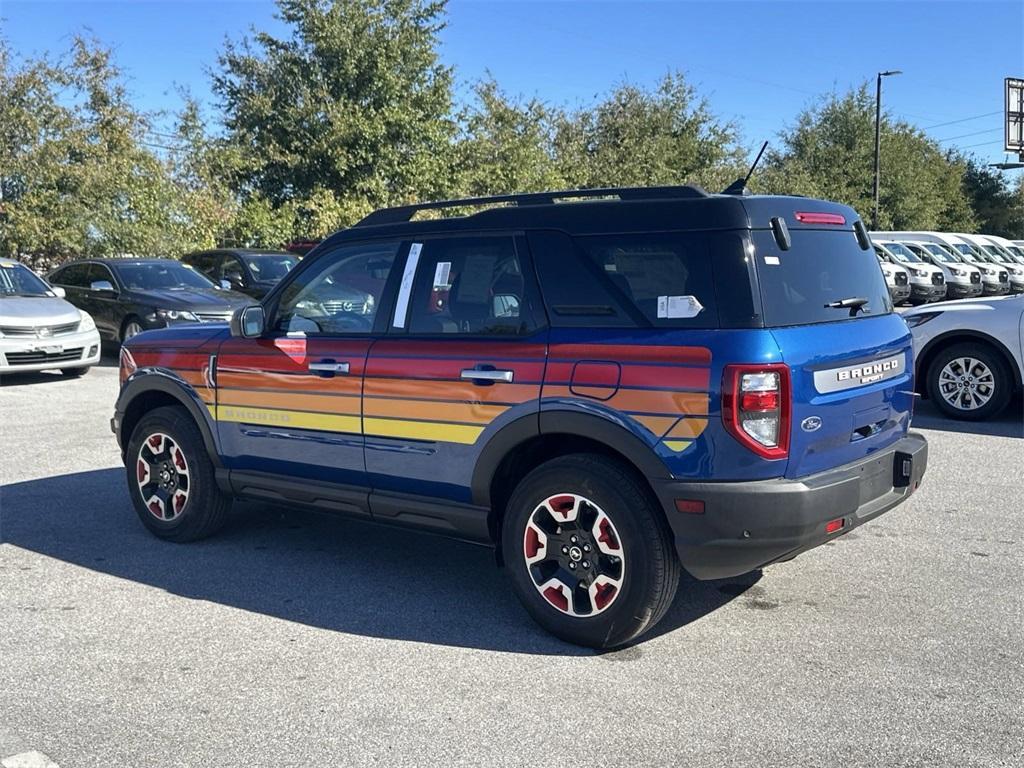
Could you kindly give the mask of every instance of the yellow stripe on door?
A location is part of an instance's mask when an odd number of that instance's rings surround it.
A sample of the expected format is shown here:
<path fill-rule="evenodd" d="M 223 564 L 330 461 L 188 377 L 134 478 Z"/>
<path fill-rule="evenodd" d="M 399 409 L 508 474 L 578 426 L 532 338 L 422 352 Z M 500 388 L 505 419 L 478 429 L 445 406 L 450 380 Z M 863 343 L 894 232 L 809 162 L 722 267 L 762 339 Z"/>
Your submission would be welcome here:
<path fill-rule="evenodd" d="M 207 405 L 211 415 L 218 421 L 286 427 L 356 434 L 360 434 L 360 417 L 353 416 L 223 405 L 217 406 Z M 469 444 L 474 444 L 485 427 L 441 422 L 419 421 L 379 418 L 364 418 L 365 435 Z"/>
<path fill-rule="evenodd" d="M 276 426 L 358 434 L 360 430 L 360 417 L 358 416 L 257 408 L 245 406 L 220 405 L 210 409 L 217 421 L 264 425 L 271 427 Z"/>

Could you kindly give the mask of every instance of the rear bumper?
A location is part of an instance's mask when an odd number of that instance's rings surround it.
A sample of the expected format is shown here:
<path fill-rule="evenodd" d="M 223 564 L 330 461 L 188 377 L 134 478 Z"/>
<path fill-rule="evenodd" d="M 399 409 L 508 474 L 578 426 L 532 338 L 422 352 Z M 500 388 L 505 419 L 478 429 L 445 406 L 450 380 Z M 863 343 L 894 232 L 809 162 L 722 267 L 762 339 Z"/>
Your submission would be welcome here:
<path fill-rule="evenodd" d="M 912 432 L 888 449 L 847 465 L 796 480 L 782 478 L 762 481 L 724 483 L 664 482 L 657 489 L 674 535 L 676 549 L 682 565 L 697 579 L 715 579 L 740 575 L 777 561 L 791 558 L 840 536 L 905 501 L 919 485 L 927 469 L 927 443 L 922 435 Z M 676 511 L 675 499 L 704 501 L 704 514 L 689 514 Z M 839 518 L 844 518 L 844 527 L 832 534 L 825 533 L 825 523 Z M 909 476 L 901 475 L 909 460 Z"/>

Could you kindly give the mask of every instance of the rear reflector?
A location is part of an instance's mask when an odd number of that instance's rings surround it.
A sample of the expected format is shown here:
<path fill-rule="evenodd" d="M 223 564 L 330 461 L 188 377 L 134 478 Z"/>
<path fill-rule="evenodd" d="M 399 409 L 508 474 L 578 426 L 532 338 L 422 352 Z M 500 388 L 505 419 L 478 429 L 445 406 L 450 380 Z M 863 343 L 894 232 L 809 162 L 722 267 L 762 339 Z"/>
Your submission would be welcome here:
<path fill-rule="evenodd" d="M 675 499 L 675 506 L 678 512 L 690 514 L 704 514 L 705 510 L 705 506 L 703 500 Z"/>
<path fill-rule="evenodd" d="M 845 225 L 846 221 L 843 215 L 834 213 L 814 212 L 795 212 L 795 217 L 798 222 L 808 224 Z"/>
<path fill-rule="evenodd" d="M 827 534 L 830 534 L 840 530 L 844 527 L 845 521 L 842 517 L 837 519 L 833 520 L 826 523 L 825 530 Z"/>

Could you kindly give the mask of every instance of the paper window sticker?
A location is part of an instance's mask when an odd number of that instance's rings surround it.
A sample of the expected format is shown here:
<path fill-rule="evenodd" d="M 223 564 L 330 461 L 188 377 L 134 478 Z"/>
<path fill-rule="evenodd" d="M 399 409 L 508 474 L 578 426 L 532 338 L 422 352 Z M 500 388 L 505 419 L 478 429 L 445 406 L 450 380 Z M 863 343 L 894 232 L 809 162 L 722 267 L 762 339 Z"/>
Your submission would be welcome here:
<path fill-rule="evenodd" d="M 696 317 L 704 308 L 697 298 L 691 295 L 683 295 L 679 296 L 658 296 L 657 317 L 663 319 L 686 319 Z"/>
<path fill-rule="evenodd" d="M 777 256 L 765 256 L 764 259 L 765 264 L 770 265 L 780 265 L 780 258 Z"/>
<path fill-rule="evenodd" d="M 422 243 L 413 243 L 410 247 L 403 274 L 397 298 L 393 322 L 393 327 L 400 328 L 405 327 L 413 281 L 422 247 Z"/>
<path fill-rule="evenodd" d="M 449 261 L 437 262 L 434 276 L 433 285 L 434 289 L 441 289 L 450 287 L 450 277 L 452 262 Z"/>

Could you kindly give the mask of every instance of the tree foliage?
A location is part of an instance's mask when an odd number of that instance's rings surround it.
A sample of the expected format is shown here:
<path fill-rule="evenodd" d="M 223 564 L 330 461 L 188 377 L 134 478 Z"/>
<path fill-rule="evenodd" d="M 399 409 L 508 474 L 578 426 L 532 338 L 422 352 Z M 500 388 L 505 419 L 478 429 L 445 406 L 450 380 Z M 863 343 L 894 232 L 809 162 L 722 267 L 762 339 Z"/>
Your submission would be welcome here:
<path fill-rule="evenodd" d="M 211 78 L 218 104 L 209 112 L 185 93 L 173 127 L 154 133 L 154 117 L 135 108 L 110 51 L 91 39 L 75 39 L 62 57 L 18 58 L 0 37 L 0 256 L 16 256 L 48 265 L 66 258 L 125 254 L 172 255 L 216 245 L 275 247 L 295 239 L 322 237 L 381 206 L 428 199 L 560 188 L 698 183 L 717 192 L 743 173 L 749 160 L 736 126 L 719 118 L 682 72 L 671 72 L 652 88 L 624 83 L 576 109 L 508 94 L 491 76 L 473 85 L 467 103 L 453 104 L 453 71 L 439 60 L 439 33 L 445 21 L 445 0 L 277 0 L 283 34 L 254 30 L 249 39 L 226 43 Z M 880 227 L 901 229 L 980 230 L 1015 237 L 1024 235 L 1024 181 L 1012 186 L 973 159 L 947 151 L 909 123 L 882 116 Z M 868 219 L 871 213 L 874 137 L 874 93 L 866 86 L 826 96 L 799 114 L 752 179 L 753 190 L 822 197 L 850 204 Z"/>
<path fill-rule="evenodd" d="M 842 95 L 832 94 L 800 114 L 793 126 L 781 134 L 781 148 L 769 154 L 765 172 L 755 176 L 753 187 L 765 191 L 821 197 L 851 205 L 867 220 L 873 208 L 875 98 L 866 85 Z M 881 125 L 879 228 L 884 229 L 912 229 L 970 231 L 974 225 L 973 215 L 961 185 L 963 166 L 960 161 L 943 153 L 937 143 L 915 127 L 884 114 Z"/>

